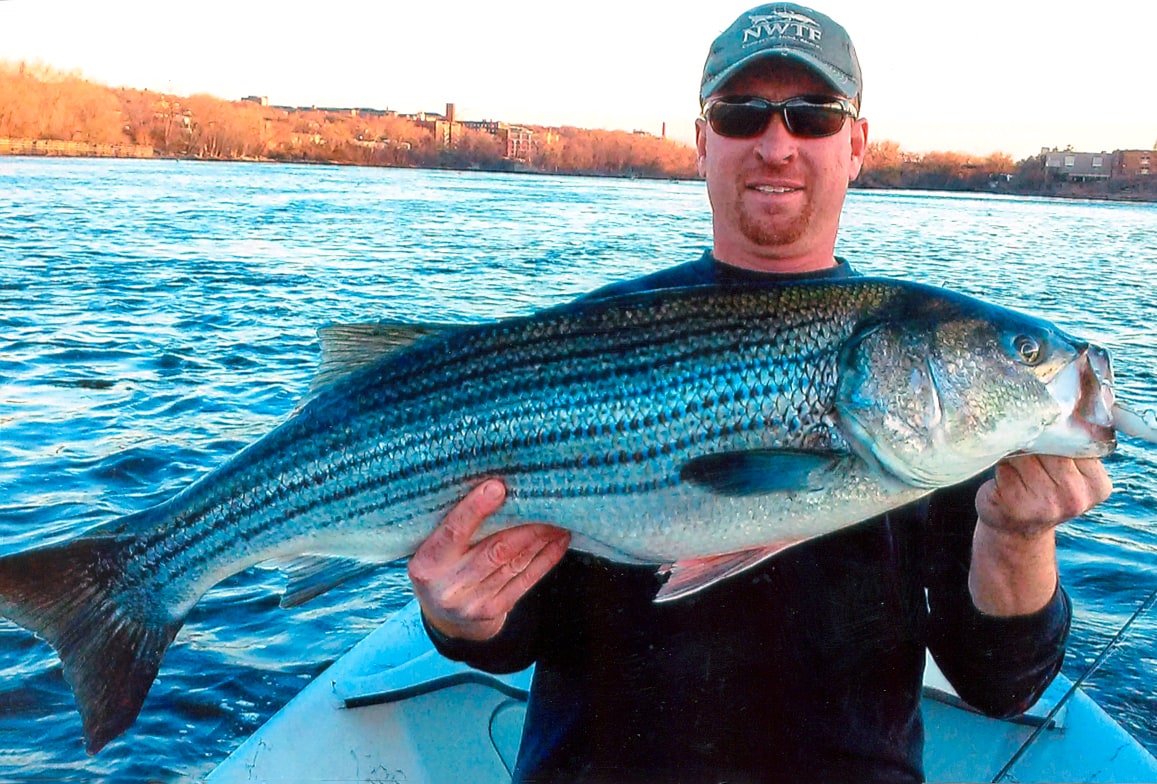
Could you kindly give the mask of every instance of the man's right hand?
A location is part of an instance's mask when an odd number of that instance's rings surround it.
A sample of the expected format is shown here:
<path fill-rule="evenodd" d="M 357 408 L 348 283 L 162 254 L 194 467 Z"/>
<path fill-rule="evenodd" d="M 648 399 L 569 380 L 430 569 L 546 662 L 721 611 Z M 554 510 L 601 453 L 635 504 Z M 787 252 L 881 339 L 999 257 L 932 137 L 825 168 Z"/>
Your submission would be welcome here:
<path fill-rule="evenodd" d="M 490 639 L 501 630 L 508 614 L 522 597 L 562 559 L 571 539 L 568 531 L 543 524 L 530 524 L 502 530 L 471 545 L 471 541 L 488 516 L 500 508 L 505 499 L 505 488 L 500 480 L 490 479 L 472 489 L 415 552 L 408 564 L 408 573 L 426 619 L 436 630 L 449 637 L 475 641 Z"/>

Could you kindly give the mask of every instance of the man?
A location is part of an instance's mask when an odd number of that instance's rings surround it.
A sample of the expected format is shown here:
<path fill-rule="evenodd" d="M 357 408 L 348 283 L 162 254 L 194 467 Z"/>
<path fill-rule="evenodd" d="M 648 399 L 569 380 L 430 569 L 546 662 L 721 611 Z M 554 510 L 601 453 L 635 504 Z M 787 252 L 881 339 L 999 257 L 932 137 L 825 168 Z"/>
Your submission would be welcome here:
<path fill-rule="evenodd" d="M 511 671 L 537 663 L 515 780 L 605 782 L 922 781 L 920 686 L 926 645 L 964 698 L 988 714 L 1011 714 L 1029 707 L 1060 668 L 1071 610 L 1057 579 L 1054 528 L 1105 499 L 1112 488 L 1100 461 L 1021 457 L 1004 461 L 990 474 L 857 526 L 789 549 L 758 567 L 680 601 L 657 605 L 651 601 L 662 580 L 651 568 L 618 565 L 567 550 L 567 532 L 535 523 L 470 543 L 477 528 L 504 500 L 501 481 L 487 481 L 469 494 L 410 560 L 410 573 L 431 637 L 442 653 L 492 671 Z M 597 292 L 595 296 L 702 283 L 736 285 L 769 279 L 840 277 L 854 273 L 833 251 L 847 187 L 863 165 L 869 127 L 857 115 L 862 85 L 858 60 L 845 31 L 826 16 L 795 5 L 776 2 L 742 15 L 712 46 L 700 85 L 704 114 L 696 123 L 697 155 L 712 207 L 714 246 L 702 259 Z"/>

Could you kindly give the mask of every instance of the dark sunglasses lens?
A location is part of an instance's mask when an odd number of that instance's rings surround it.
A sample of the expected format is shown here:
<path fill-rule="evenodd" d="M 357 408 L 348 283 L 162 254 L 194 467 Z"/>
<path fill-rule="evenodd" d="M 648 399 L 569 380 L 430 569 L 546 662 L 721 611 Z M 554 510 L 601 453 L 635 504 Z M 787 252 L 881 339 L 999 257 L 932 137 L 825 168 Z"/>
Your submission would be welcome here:
<path fill-rule="evenodd" d="M 721 136 L 736 138 L 747 138 L 756 136 L 763 132 L 769 122 L 772 110 L 766 105 L 751 103 L 738 103 L 716 102 L 710 109 L 708 119 L 713 130 Z"/>
<path fill-rule="evenodd" d="M 831 107 L 802 105 L 790 105 L 785 108 L 785 118 L 788 129 L 795 135 L 803 137 L 821 137 L 833 135 L 842 128 L 846 115 L 841 109 Z"/>

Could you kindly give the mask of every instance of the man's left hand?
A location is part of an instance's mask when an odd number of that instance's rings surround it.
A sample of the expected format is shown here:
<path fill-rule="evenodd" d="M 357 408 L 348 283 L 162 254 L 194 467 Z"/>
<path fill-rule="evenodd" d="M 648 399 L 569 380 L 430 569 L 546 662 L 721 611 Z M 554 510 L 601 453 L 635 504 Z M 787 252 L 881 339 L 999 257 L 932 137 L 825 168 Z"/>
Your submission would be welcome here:
<path fill-rule="evenodd" d="M 1054 529 L 1060 524 L 1083 514 L 1108 497 L 1113 485 L 1099 459 L 1074 459 L 1049 456 L 1030 455 L 1009 458 L 997 464 L 995 477 L 982 485 L 975 499 L 978 522 L 974 533 L 969 581 L 970 594 L 977 608 L 986 614 L 998 616 L 1026 615 L 1042 609 L 1054 595 L 1057 581 Z"/>
<path fill-rule="evenodd" d="M 976 497 L 976 508 L 980 522 L 995 530 L 1031 538 L 1083 514 L 1109 497 L 1112 490 L 1112 483 L 1101 461 L 1096 458 L 1077 459 L 1040 455 L 1025 455 L 1006 459 L 997 464 L 995 478 L 982 486 Z"/>

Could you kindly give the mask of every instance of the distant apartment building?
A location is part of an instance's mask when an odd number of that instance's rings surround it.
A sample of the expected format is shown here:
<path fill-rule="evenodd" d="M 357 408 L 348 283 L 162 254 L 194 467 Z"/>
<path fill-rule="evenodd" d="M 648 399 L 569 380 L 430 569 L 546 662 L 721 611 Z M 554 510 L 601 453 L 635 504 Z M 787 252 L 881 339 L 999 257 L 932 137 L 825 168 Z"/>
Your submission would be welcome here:
<path fill-rule="evenodd" d="M 1153 164 L 1157 161 L 1157 150 L 1122 150 L 1117 152 L 1113 168 L 1113 176 L 1128 177 L 1148 176 L 1157 171 Z"/>
<path fill-rule="evenodd" d="M 409 115 L 399 115 L 431 131 L 438 146 L 446 148 L 452 148 L 456 145 L 460 137 L 462 123 L 457 122 L 455 118 L 455 107 L 453 103 L 447 103 L 445 114 L 424 111 Z"/>
<path fill-rule="evenodd" d="M 474 121 L 463 121 L 461 124 L 465 127 L 478 132 L 484 132 L 493 135 L 497 135 L 502 124 L 498 121 L 488 120 L 476 120 Z"/>
<path fill-rule="evenodd" d="M 461 121 L 457 119 L 455 103 L 447 103 L 445 114 L 441 115 L 431 112 L 423 112 L 406 117 L 432 132 L 438 145 L 445 148 L 455 147 L 460 138 L 463 128 L 490 134 L 498 139 L 506 159 L 527 162 L 531 159 L 536 141 L 535 132 L 530 129 L 492 120 L 473 120 Z"/>
<path fill-rule="evenodd" d="M 1113 165 L 1113 154 L 1105 152 L 1095 153 L 1086 152 L 1047 150 L 1043 151 L 1045 169 L 1054 175 L 1068 180 L 1081 181 L 1107 179 L 1111 176 Z"/>
<path fill-rule="evenodd" d="M 433 131 L 434 136 L 439 146 L 449 148 L 455 147 L 460 137 L 461 124 L 444 119 L 436 119 L 422 124 Z"/>
<path fill-rule="evenodd" d="M 529 162 L 533 151 L 534 135 L 533 131 L 522 127 L 501 124 L 496 135 L 504 147 L 504 157 L 508 159 Z"/>
<path fill-rule="evenodd" d="M 1157 161 L 1157 150 L 1117 150 L 1111 153 L 1102 151 L 1098 153 L 1042 149 L 1042 156 L 1045 170 L 1057 178 L 1075 181 L 1086 181 L 1147 176 L 1155 172 L 1154 162 Z"/>

